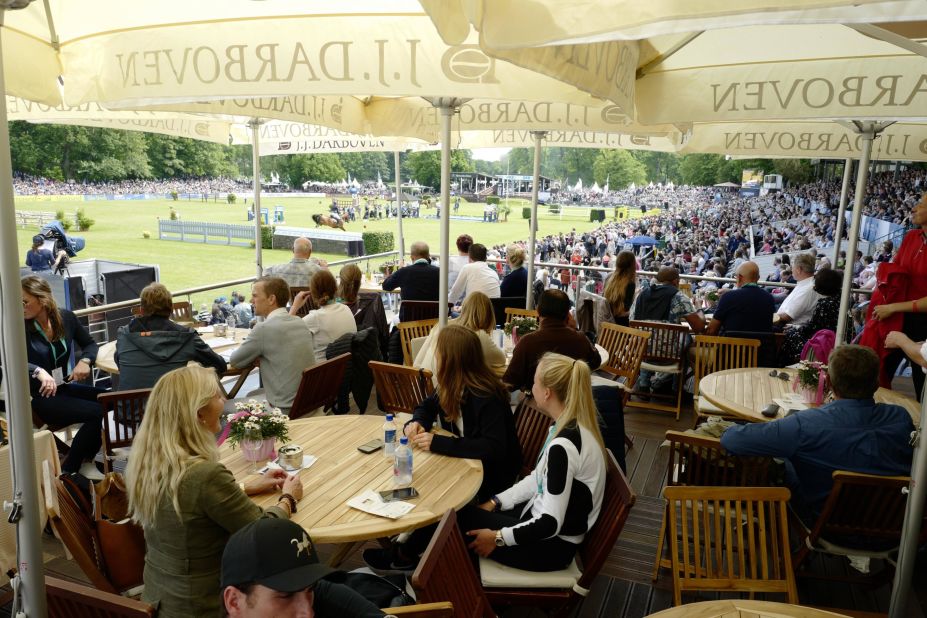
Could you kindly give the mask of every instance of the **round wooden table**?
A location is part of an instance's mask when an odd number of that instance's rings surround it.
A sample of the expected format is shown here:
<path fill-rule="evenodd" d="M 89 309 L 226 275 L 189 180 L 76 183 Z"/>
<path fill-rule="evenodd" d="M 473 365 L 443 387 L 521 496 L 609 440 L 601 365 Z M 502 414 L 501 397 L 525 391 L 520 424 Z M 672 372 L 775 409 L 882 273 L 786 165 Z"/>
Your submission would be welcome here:
<path fill-rule="evenodd" d="M 847 618 L 845 615 L 803 606 L 773 602 L 746 600 L 719 600 L 687 604 L 672 608 L 651 615 L 647 618 L 803 618 Z"/>
<path fill-rule="evenodd" d="M 369 514 L 346 506 L 347 501 L 367 490 L 387 490 L 393 487 L 393 460 L 384 456 L 382 450 L 369 454 L 360 453 L 356 447 L 376 438 L 382 438 L 383 416 L 345 415 L 294 420 L 290 422 L 290 442 L 302 445 L 305 454 L 317 456 L 318 460 L 309 468 L 299 472 L 304 488 L 304 495 L 292 520 L 306 529 L 315 542 L 349 544 L 340 548 L 332 562 L 336 564 L 349 552 L 354 542 L 386 537 L 415 529 L 438 521 L 448 509 L 459 509 L 472 500 L 482 483 L 482 463 L 478 460 L 454 458 L 414 448 L 413 485 L 420 496 L 409 501 L 416 507 L 406 515 L 394 520 Z M 245 460 L 240 450 L 227 443 L 220 448 L 220 460 L 231 471 L 238 481 L 244 481 L 250 474 L 251 464 Z M 279 493 L 251 496 L 257 504 L 265 508 L 272 506 L 277 502 Z"/>
<path fill-rule="evenodd" d="M 710 374 L 702 378 L 699 384 L 699 394 L 725 412 L 753 422 L 763 422 L 776 419 L 764 417 L 760 412 L 776 398 L 784 398 L 792 393 L 792 384 L 796 372 L 791 369 L 776 369 L 777 373 L 784 371 L 790 376 L 787 381 L 769 375 L 771 368 L 751 368 L 749 369 L 731 369 Z M 877 403 L 888 403 L 902 406 L 909 412 L 915 424 L 919 423 L 920 413 L 920 405 L 917 401 L 898 392 L 883 388 L 879 388 L 873 397 Z M 786 412 L 780 409 L 778 419 Z"/>
<path fill-rule="evenodd" d="M 248 335 L 251 329 L 243 328 L 228 329 L 225 340 L 233 340 L 234 334 L 234 343 L 216 341 L 217 338 L 213 331 L 200 333 L 201 338 L 219 355 L 228 354 L 235 350 Z M 116 341 L 110 341 L 99 347 L 97 358 L 95 363 L 98 368 L 112 375 L 118 375 L 119 370 L 115 361 Z"/>

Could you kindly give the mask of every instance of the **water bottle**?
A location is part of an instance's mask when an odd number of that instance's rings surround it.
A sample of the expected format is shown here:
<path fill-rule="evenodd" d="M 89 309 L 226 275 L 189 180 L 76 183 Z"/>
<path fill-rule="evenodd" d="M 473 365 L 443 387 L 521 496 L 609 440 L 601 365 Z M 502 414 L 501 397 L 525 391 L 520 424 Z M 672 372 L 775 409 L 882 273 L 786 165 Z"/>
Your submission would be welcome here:
<path fill-rule="evenodd" d="M 411 486 L 413 477 L 413 454 L 411 449 L 408 445 L 408 438 L 402 435 L 399 446 L 395 448 L 394 465 L 394 483 L 396 487 L 404 487 Z"/>
<path fill-rule="evenodd" d="M 493 340 L 496 345 L 502 350 L 504 346 L 504 332 L 501 326 L 497 326 L 493 334 Z"/>
<path fill-rule="evenodd" d="M 385 457 L 390 458 L 394 457 L 396 452 L 396 440 L 397 428 L 392 414 L 387 414 L 383 428 L 384 434 L 384 444 L 383 453 Z"/>

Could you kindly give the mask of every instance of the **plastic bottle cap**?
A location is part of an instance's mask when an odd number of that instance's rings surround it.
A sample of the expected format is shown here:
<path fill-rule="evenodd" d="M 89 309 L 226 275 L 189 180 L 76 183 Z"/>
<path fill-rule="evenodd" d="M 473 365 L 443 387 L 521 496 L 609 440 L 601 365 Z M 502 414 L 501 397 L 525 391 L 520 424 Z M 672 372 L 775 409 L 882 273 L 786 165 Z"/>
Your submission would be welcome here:
<path fill-rule="evenodd" d="M 409 444 L 408 443 L 408 439 L 406 436 L 402 436 L 400 439 L 400 444 L 405 445 Z"/>
<path fill-rule="evenodd" d="M 392 414 L 387 414 L 386 417 L 386 421 L 392 421 L 394 417 L 393 416 Z"/>

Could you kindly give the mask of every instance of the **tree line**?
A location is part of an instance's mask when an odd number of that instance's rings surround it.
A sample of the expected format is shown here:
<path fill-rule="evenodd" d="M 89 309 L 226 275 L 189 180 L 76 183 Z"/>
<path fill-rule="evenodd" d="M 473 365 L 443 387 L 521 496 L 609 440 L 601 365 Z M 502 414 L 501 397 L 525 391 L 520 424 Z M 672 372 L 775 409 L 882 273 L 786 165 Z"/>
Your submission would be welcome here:
<path fill-rule="evenodd" d="M 218 177 L 249 178 L 251 174 L 251 146 L 231 146 L 157 134 L 67 125 L 39 124 L 18 121 L 10 123 L 11 154 L 14 172 L 59 180 L 102 181 L 196 177 Z M 678 154 L 657 152 L 553 147 L 542 149 L 541 175 L 571 185 L 581 178 L 586 185 L 594 183 L 615 189 L 655 182 L 696 185 L 709 185 L 728 181 L 739 182 L 744 168 L 782 174 L 790 182 L 803 183 L 814 177 L 814 168 L 808 160 L 781 159 L 773 160 L 760 159 L 736 160 L 713 154 Z M 277 155 L 262 157 L 262 175 L 269 179 L 272 173 L 296 189 L 308 181 L 338 182 L 350 176 L 361 181 L 393 181 L 394 155 L 383 152 Z M 509 174 L 531 175 L 533 168 L 533 148 L 515 148 L 498 161 L 474 160 L 469 150 L 454 151 L 450 160 L 454 172 L 479 172 L 492 175 Z M 401 154 L 402 179 L 437 188 L 440 184 L 440 154 L 437 150 Z"/>

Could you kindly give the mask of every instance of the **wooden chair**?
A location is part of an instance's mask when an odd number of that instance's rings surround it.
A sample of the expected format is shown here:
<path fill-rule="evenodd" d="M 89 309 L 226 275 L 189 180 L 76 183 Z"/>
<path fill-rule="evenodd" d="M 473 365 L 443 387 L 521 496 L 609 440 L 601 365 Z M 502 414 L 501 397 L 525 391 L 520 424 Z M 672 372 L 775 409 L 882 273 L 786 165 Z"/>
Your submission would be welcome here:
<path fill-rule="evenodd" d="M 155 607 L 141 601 L 98 590 L 76 583 L 46 576 L 45 581 L 46 594 L 49 618 L 96 618 L 103 616 L 110 618 L 140 618 L 156 616 Z"/>
<path fill-rule="evenodd" d="M 171 320 L 177 323 L 192 325 L 198 323 L 196 318 L 193 313 L 192 307 L 189 301 L 172 302 L 172 309 Z"/>
<path fill-rule="evenodd" d="M 493 308 L 494 317 L 496 326 L 503 326 L 510 319 L 505 310 L 511 308 L 525 310 L 527 300 L 524 295 L 519 297 L 501 297 L 491 298 L 490 301 Z"/>
<path fill-rule="evenodd" d="M 910 476 L 879 476 L 836 470 L 833 474 L 834 484 L 817 520 L 809 530 L 797 517 L 792 517 L 802 541 L 802 548 L 793 555 L 794 567 L 798 575 L 809 576 L 805 571 L 798 572 L 812 552 L 843 556 L 853 555 L 886 560 L 893 568 L 900 543 L 908 498 L 903 490 L 910 486 Z M 927 541 L 927 512 L 919 525 L 919 546 Z M 877 573 L 864 578 L 847 577 L 845 581 L 871 581 L 882 575 L 890 574 L 894 569 L 884 569 L 885 573 Z M 846 541 L 847 537 L 860 540 L 865 539 L 867 545 L 880 549 L 856 548 Z"/>
<path fill-rule="evenodd" d="M 522 451 L 522 466 L 519 477 L 526 477 L 535 467 L 552 424 L 551 418 L 543 413 L 534 403 L 533 397 L 527 395 L 517 405 L 514 413 L 516 434 Z"/>
<path fill-rule="evenodd" d="M 395 414 L 402 412 L 412 413 L 417 405 L 434 392 L 434 387 L 431 372 L 427 370 L 374 361 L 370 361 L 368 365 L 372 372 L 378 399 L 378 406 L 382 411 Z"/>
<path fill-rule="evenodd" d="M 489 559 L 480 559 L 481 580 L 490 603 L 495 607 L 514 605 L 540 606 L 553 609 L 558 616 L 567 616 L 582 598 L 586 597 L 621 532 L 636 498 L 625 476 L 621 471 L 613 455 L 606 450 L 606 482 L 603 501 L 598 518 L 585 537 L 577 552 L 583 568 L 570 586 L 547 586 L 547 579 L 561 577 L 567 572 L 547 573 L 528 572 L 503 566 Z M 518 587 L 513 587 L 509 584 L 503 587 L 495 585 L 496 576 L 502 581 L 519 581 Z"/>
<path fill-rule="evenodd" d="M 310 294 L 306 302 L 297 312 L 298 317 L 305 317 L 310 311 L 318 308 L 317 304 Z M 290 305 L 298 293 L 311 290 L 308 286 L 291 286 L 290 288 Z"/>
<path fill-rule="evenodd" d="M 539 319 L 539 315 L 536 309 L 528 309 L 512 307 L 505 307 L 505 319 L 504 324 L 506 325 L 511 322 L 514 317 L 530 317 L 535 319 Z"/>
<path fill-rule="evenodd" d="M 682 395 L 687 365 L 686 346 L 690 331 L 688 326 L 660 322 L 640 321 L 630 321 L 629 326 L 634 329 L 650 333 L 650 338 L 647 343 L 647 348 L 640 366 L 641 370 L 673 374 L 677 382 L 676 394 L 670 396 L 655 394 L 638 390 L 636 386 L 632 394 L 637 396 L 643 401 L 629 401 L 627 406 L 675 413 L 678 422 L 682 407 Z M 664 398 L 669 403 L 661 403 Z"/>
<path fill-rule="evenodd" d="M 411 340 L 420 337 L 427 337 L 434 326 L 438 324 L 438 318 L 428 319 L 413 321 L 400 322 L 397 326 L 400 336 L 403 354 L 403 364 L 407 366 L 412 366 L 414 359 L 411 350 Z"/>
<path fill-rule="evenodd" d="M 609 355 L 608 359 L 599 369 L 609 374 L 615 379 L 623 381 L 623 389 L 622 404 L 626 405 L 638 376 L 651 334 L 650 332 L 603 322 L 598 335 L 598 344 L 605 348 Z"/>
<path fill-rule="evenodd" d="M 692 353 L 694 361 L 694 409 L 696 413 L 695 424 L 708 415 L 731 417 L 699 395 L 699 385 L 701 378 L 711 373 L 730 369 L 749 368 L 757 367 L 758 352 L 760 345 L 760 341 L 756 339 L 748 339 L 699 335 L 694 338 Z"/>
<path fill-rule="evenodd" d="M 128 450 L 131 446 L 143 418 L 147 402 L 152 389 L 137 389 L 132 390 L 101 393 L 97 398 L 104 412 L 104 422 L 102 432 L 103 463 L 105 472 L 111 472 L 111 462 L 117 458 L 126 458 Z"/>
<path fill-rule="evenodd" d="M 666 475 L 666 487 L 685 486 L 765 487 L 770 485 L 770 468 L 772 460 L 766 457 L 740 456 L 732 455 L 722 448 L 719 439 L 710 437 L 672 431 L 666 431 L 666 439 L 669 443 L 669 453 Z M 669 514 L 665 508 L 658 538 L 657 551 L 652 576 L 653 581 L 657 580 L 660 568 L 671 568 L 670 558 L 662 558 L 666 543 L 666 530 Z"/>
<path fill-rule="evenodd" d="M 297 419 L 319 408 L 325 409 L 333 406 L 337 399 L 344 377 L 347 364 L 351 356 L 348 352 L 314 365 L 302 371 L 302 377 L 289 415 L 290 419 Z"/>
<path fill-rule="evenodd" d="M 787 508 L 790 492 L 786 488 L 690 487 L 666 487 L 663 494 L 668 503 L 670 540 L 672 560 L 674 605 L 681 605 L 683 591 L 706 591 L 784 593 L 789 604 L 798 604 L 798 596 L 789 550 Z"/>
<path fill-rule="evenodd" d="M 92 585 L 101 591 L 116 594 L 120 593 L 110 581 L 108 577 L 97 532 L 93 523 L 89 502 L 85 500 L 79 503 L 77 498 L 69 492 L 61 478 L 49 478 L 46 488 L 46 497 L 51 499 L 47 507 L 52 528 Z"/>
<path fill-rule="evenodd" d="M 432 319 L 438 320 L 440 311 L 440 301 L 427 301 L 403 300 L 400 304 L 400 315 L 402 320 L 407 322 L 414 321 L 419 321 Z M 452 303 L 446 303 L 448 314 L 452 307 Z"/>
<path fill-rule="evenodd" d="M 435 602 L 395 607 L 383 608 L 383 612 L 388 615 L 396 616 L 398 618 L 455 618 L 454 607 L 451 602 Z"/>
<path fill-rule="evenodd" d="M 442 518 L 428 546 L 412 576 L 411 583 L 417 594 L 417 602 L 422 603 L 447 601 L 452 602 L 456 618 L 494 617 L 495 614 L 484 592 L 457 524 L 456 512 L 449 509 Z"/>

